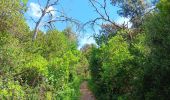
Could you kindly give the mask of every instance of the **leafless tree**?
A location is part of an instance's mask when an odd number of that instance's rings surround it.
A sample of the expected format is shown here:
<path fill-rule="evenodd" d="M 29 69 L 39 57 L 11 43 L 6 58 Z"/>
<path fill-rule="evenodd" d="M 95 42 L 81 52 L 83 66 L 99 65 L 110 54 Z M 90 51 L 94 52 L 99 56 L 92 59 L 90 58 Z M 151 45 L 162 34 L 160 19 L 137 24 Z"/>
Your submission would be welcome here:
<path fill-rule="evenodd" d="M 107 5 L 108 7 L 107 2 L 109 0 L 89 0 L 90 4 L 91 4 L 95 11 L 98 15 L 98 17 L 85 23 L 84 26 L 88 25 L 88 24 L 92 25 L 93 28 L 96 24 L 97 25 L 101 26 L 99 23 L 100 21 L 105 22 L 108 24 L 110 24 L 116 28 L 114 29 L 121 29 L 125 27 L 126 26 L 125 23 L 122 25 L 117 24 L 115 21 L 110 18 L 110 15 L 107 10 Z M 103 2 L 100 2 L 101 1 Z"/>
<path fill-rule="evenodd" d="M 42 26 L 50 28 L 50 29 L 53 28 L 54 24 L 54 22 L 70 22 L 76 24 L 77 27 L 81 26 L 80 25 L 79 21 L 70 17 L 66 16 L 67 15 L 63 12 L 65 11 L 57 10 L 57 8 L 55 9 L 49 9 L 52 7 L 57 7 L 59 5 L 59 1 L 61 0 L 46 0 L 46 2 L 45 7 L 42 6 L 40 0 L 38 0 L 38 5 L 39 3 L 41 15 L 37 21 L 35 21 L 32 17 L 32 19 L 35 23 L 34 33 L 32 39 L 34 41 L 36 39 L 39 28 L 39 27 L 43 27 Z M 42 19 L 46 16 L 48 16 L 48 19 L 45 21 Z M 52 13 L 54 13 L 54 12 L 58 14 L 55 16 L 54 17 Z"/>

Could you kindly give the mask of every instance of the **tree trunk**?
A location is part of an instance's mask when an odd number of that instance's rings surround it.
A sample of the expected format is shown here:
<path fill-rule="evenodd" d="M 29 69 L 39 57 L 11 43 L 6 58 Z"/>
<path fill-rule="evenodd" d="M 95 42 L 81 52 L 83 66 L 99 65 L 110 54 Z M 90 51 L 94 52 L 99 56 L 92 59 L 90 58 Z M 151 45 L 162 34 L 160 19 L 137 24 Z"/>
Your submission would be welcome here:
<path fill-rule="evenodd" d="M 42 13 L 41 17 L 39 19 L 36 23 L 35 30 L 34 28 L 34 33 L 32 38 L 32 42 L 33 41 L 36 39 L 39 28 L 39 26 L 41 22 L 41 21 L 45 15 L 46 14 L 45 9 Z"/>

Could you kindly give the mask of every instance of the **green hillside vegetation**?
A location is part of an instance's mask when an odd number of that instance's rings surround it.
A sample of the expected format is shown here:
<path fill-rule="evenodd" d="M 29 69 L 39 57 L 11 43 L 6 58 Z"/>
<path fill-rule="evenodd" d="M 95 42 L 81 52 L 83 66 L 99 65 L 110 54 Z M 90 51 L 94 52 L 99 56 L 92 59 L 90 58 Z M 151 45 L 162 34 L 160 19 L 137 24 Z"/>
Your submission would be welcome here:
<path fill-rule="evenodd" d="M 88 80 L 90 89 L 93 91 L 97 100 L 170 100 L 170 0 L 160 0 L 156 5 L 156 9 L 148 13 L 140 19 L 139 23 L 133 20 L 132 23 L 132 28 L 124 28 L 113 30 L 106 32 L 106 30 L 113 25 L 106 25 L 105 27 L 101 27 L 101 30 L 105 30 L 106 33 L 94 36 L 97 45 L 92 44 L 83 46 L 79 51 L 78 48 L 78 41 L 77 34 L 73 32 L 71 28 L 67 28 L 62 31 L 55 29 L 49 30 L 45 32 L 39 30 L 36 40 L 32 41 L 32 36 L 35 32 L 29 29 L 24 16 L 25 6 L 28 0 L 24 0 L 24 5 L 22 5 L 20 0 L 8 0 L 9 2 L 0 3 L 0 99 L 3 100 L 73 100 L 79 100 L 81 95 L 79 88 L 83 80 Z M 120 13 L 123 17 L 129 17 L 126 10 L 128 10 L 131 15 L 130 10 L 124 8 L 124 12 Z M 119 1 L 110 0 L 114 3 L 121 3 L 124 1 Z M 132 8 L 126 6 L 130 9 Z M 15 1 L 15 3 L 11 2 Z"/>

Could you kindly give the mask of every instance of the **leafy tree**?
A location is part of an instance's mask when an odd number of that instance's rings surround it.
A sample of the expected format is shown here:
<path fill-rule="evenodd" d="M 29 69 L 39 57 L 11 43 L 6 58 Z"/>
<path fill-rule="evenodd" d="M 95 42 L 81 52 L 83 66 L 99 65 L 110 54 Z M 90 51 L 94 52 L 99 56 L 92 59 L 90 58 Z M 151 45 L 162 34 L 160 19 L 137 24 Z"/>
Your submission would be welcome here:
<path fill-rule="evenodd" d="M 0 32 L 5 31 L 12 34 L 16 37 L 23 41 L 29 40 L 27 38 L 27 37 L 29 33 L 29 29 L 27 25 L 21 12 L 22 12 L 23 8 L 20 4 L 21 3 L 17 0 L 2 0 L 0 4 L 0 10 L 1 8 L 0 15 Z M 21 20 L 18 20 L 19 19 Z"/>
<path fill-rule="evenodd" d="M 169 99 L 169 75 L 169 53 L 168 55 L 169 47 L 169 30 L 168 26 L 170 26 L 168 21 L 169 21 L 169 0 L 162 0 L 157 4 L 158 11 L 153 12 L 146 16 L 145 15 L 144 22 L 145 22 L 141 28 L 142 30 L 138 31 L 130 29 L 126 30 L 117 31 L 114 37 L 108 39 L 106 43 L 101 44 L 98 48 L 92 50 L 91 60 L 90 64 L 93 86 L 94 91 L 99 99 L 113 100 L 117 99 L 121 99 L 143 100 L 143 99 L 150 100 L 155 100 L 159 99 L 164 100 Z"/>
<path fill-rule="evenodd" d="M 169 84 L 170 80 L 169 82 L 169 60 L 168 62 L 169 56 L 169 33 L 170 31 L 168 27 L 169 27 L 169 13 L 167 12 L 170 6 L 167 5 L 169 5 L 169 1 L 167 0 L 161 0 L 159 4 L 158 5 L 159 12 L 156 12 L 150 15 L 146 20 L 145 27 L 147 34 L 147 43 L 149 46 L 151 50 L 151 52 L 148 56 L 148 60 L 145 66 L 144 72 L 141 81 L 142 79 L 142 85 L 143 91 L 140 90 L 140 89 L 137 91 L 142 92 L 143 96 L 143 98 L 152 100 L 160 98 L 161 100 L 165 100 L 170 98 L 168 94 L 170 93 L 168 88 L 170 87 Z"/>
<path fill-rule="evenodd" d="M 118 5 L 119 8 L 120 6 L 120 11 L 119 9 L 118 14 L 124 17 L 125 17 L 129 18 L 132 23 L 133 23 L 133 27 L 137 28 L 142 24 L 143 20 L 142 20 L 148 8 L 149 9 L 151 6 L 155 5 L 158 0 L 151 0 L 151 2 L 150 2 L 147 0 L 111 0 L 113 5 Z"/>

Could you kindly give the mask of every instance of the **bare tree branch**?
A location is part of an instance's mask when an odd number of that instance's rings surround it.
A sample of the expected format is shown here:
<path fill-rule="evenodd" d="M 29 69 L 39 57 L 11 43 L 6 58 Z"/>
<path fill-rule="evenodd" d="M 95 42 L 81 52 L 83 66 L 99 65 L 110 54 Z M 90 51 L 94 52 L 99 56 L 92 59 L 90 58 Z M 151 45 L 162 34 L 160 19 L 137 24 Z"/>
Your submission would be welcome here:
<path fill-rule="evenodd" d="M 107 11 L 107 0 L 103 0 L 103 3 L 100 2 L 96 0 L 89 0 L 90 4 L 91 4 L 95 11 L 95 12 L 100 16 L 96 18 L 85 23 L 84 26 L 88 25 L 88 24 L 92 25 L 93 28 L 95 24 L 96 25 L 101 25 L 97 23 L 100 21 L 103 21 L 109 23 L 113 25 L 118 29 L 122 29 L 123 28 L 122 25 L 120 25 L 116 23 L 112 20 L 111 21 L 110 16 Z"/>
<path fill-rule="evenodd" d="M 74 23 L 78 28 L 80 25 L 79 21 L 72 18 L 66 16 L 66 14 L 62 11 L 55 9 L 51 9 L 53 6 L 53 8 L 59 5 L 59 0 L 47 0 L 47 1 L 44 8 L 41 6 L 40 0 L 38 0 L 38 4 L 40 5 L 41 15 L 37 22 L 36 23 L 34 30 L 34 35 L 33 33 L 32 41 L 34 41 L 36 39 L 39 28 L 40 27 L 44 26 L 45 27 L 49 27 L 47 28 L 52 29 L 54 25 L 55 22 L 67 22 Z M 45 16 L 49 18 L 45 21 L 44 22 L 44 18 Z M 53 13 L 57 13 L 57 16 L 54 16 Z"/>

